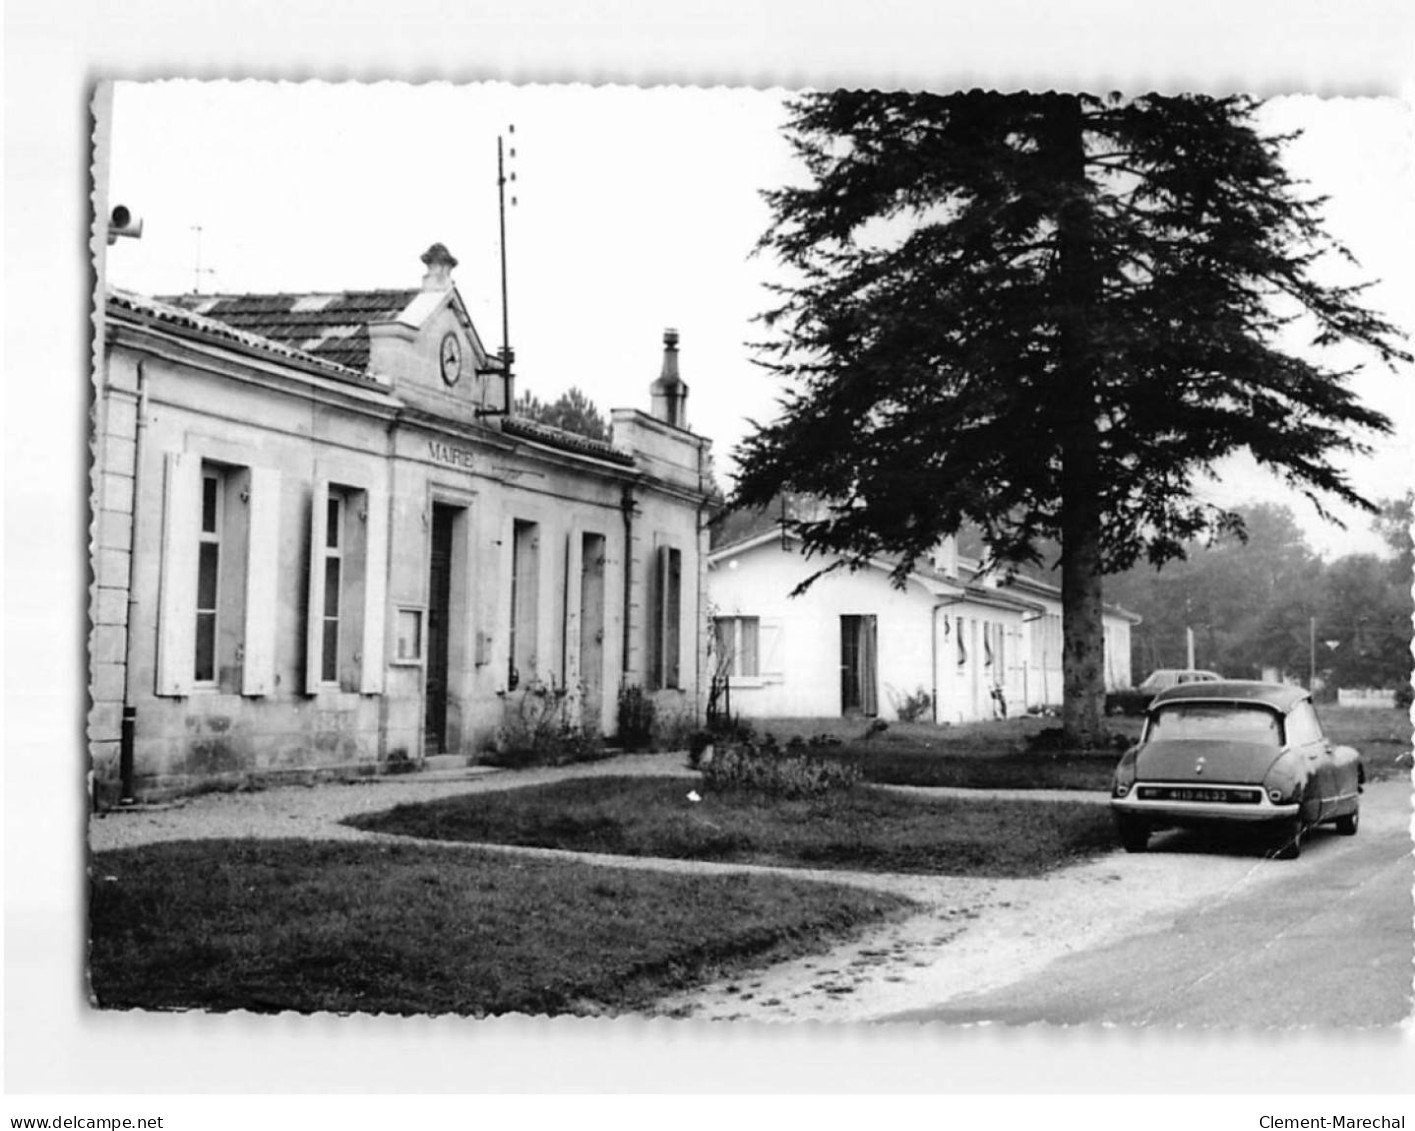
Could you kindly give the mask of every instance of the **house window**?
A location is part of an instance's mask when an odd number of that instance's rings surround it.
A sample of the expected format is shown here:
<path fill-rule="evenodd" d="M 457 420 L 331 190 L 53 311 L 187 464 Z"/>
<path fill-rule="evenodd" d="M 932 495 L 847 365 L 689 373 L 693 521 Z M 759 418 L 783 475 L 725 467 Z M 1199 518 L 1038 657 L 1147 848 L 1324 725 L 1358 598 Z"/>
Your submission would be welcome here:
<path fill-rule="evenodd" d="M 343 565 L 345 500 L 342 496 L 331 493 L 326 501 L 325 545 L 322 552 L 324 581 L 323 607 L 321 611 L 321 647 L 320 680 L 327 683 L 339 682 L 339 635 L 344 576 Z"/>
<path fill-rule="evenodd" d="M 306 653 L 306 692 L 312 694 L 335 687 L 343 691 L 373 693 L 381 689 L 385 619 L 383 579 L 384 510 L 373 490 L 316 480 L 311 496 Z"/>
<path fill-rule="evenodd" d="M 650 622 L 650 689 L 670 689 L 680 687 L 681 611 L 681 550 L 667 546 L 660 546 L 657 551 L 652 598 L 652 616 Z"/>
<path fill-rule="evenodd" d="M 214 686 L 217 678 L 217 634 L 220 598 L 221 536 L 223 516 L 223 475 L 217 471 L 204 469 L 202 473 L 195 615 L 195 645 L 193 678 L 196 684 Z"/>
<path fill-rule="evenodd" d="M 508 690 L 514 690 L 525 680 L 533 680 L 536 676 L 538 660 L 537 651 L 539 612 L 539 523 L 516 520 L 513 528 L 507 685 Z"/>
<path fill-rule="evenodd" d="M 760 659 L 760 617 L 720 617 L 715 619 L 715 634 L 718 658 L 717 669 L 720 676 L 756 678 L 761 674 Z"/>
<path fill-rule="evenodd" d="M 280 475 L 275 470 L 204 459 L 200 452 L 166 452 L 157 623 L 155 694 L 180 697 L 198 689 L 266 696 L 274 686 L 273 665 L 278 568 Z"/>

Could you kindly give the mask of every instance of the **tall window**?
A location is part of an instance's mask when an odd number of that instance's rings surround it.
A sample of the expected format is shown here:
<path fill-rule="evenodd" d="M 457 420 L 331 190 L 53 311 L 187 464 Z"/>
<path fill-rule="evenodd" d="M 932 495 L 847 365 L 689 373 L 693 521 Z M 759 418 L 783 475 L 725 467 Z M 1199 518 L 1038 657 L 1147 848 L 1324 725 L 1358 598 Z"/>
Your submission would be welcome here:
<path fill-rule="evenodd" d="M 661 546 L 657 549 L 650 629 L 651 660 L 650 685 L 653 689 L 679 688 L 680 684 L 681 551 L 673 547 Z"/>
<path fill-rule="evenodd" d="M 320 678 L 322 682 L 337 682 L 339 678 L 339 658 L 340 616 L 342 604 L 345 498 L 331 493 L 326 500 L 326 524 L 323 554 L 324 590 L 321 631 L 321 655 Z"/>
<path fill-rule="evenodd" d="M 513 527 L 507 685 L 510 691 L 523 682 L 535 679 L 538 665 L 537 648 L 539 624 L 539 525 L 534 522 L 516 520 Z"/>
<path fill-rule="evenodd" d="M 193 677 L 195 684 L 215 685 L 217 677 L 217 650 L 218 612 L 220 596 L 221 536 L 224 515 L 223 496 L 223 476 L 217 471 L 204 469 L 202 475 L 195 611 L 195 647 Z"/>
<path fill-rule="evenodd" d="M 718 658 L 717 669 L 719 675 L 754 678 L 760 676 L 760 617 L 720 617 L 715 619 L 715 634 Z"/>
<path fill-rule="evenodd" d="M 339 484 L 317 477 L 311 490 L 305 666 L 305 693 L 318 694 L 336 687 L 343 692 L 377 693 L 381 691 L 386 624 L 385 583 L 387 542 L 386 495 L 370 485 L 355 486 L 360 481 L 352 476 Z"/>
<path fill-rule="evenodd" d="M 275 687 L 274 661 L 280 528 L 280 474 L 272 468 L 244 466 L 223 458 L 210 460 L 194 450 L 165 452 L 154 691 L 161 696 L 184 696 L 196 690 L 253 695 L 269 695 Z"/>

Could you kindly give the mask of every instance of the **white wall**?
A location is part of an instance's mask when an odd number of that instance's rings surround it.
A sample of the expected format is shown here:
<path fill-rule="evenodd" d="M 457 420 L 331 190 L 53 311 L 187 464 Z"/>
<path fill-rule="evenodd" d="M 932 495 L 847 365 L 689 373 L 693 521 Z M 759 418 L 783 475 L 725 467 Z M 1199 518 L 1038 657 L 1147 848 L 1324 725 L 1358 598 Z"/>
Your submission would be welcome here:
<path fill-rule="evenodd" d="M 1009 715 L 1061 702 L 1060 632 L 1055 627 L 1042 647 L 1046 619 L 1036 613 L 939 595 L 913 580 L 903 591 L 893 587 L 882 569 L 836 572 L 819 579 L 801 597 L 788 596 L 798 583 L 819 569 L 824 559 L 806 560 L 796 551 L 782 551 L 780 540 L 773 540 L 714 564 L 707 573 L 712 616 L 756 616 L 761 624 L 759 676 L 731 679 L 731 711 L 749 719 L 841 715 L 841 616 L 875 615 L 878 627 L 879 717 L 894 720 L 901 700 L 921 688 L 936 697 L 936 720 L 951 723 L 991 719 L 1000 713 L 991 688 L 1001 686 Z M 1107 616 L 1105 627 L 1107 689 L 1129 685 L 1129 623 Z M 1029 592 L 1018 595 L 1059 619 L 1061 601 Z M 991 664 L 983 637 L 992 632 Z M 957 650 L 960 620 L 965 649 Z"/>
<path fill-rule="evenodd" d="M 818 567 L 772 542 L 712 568 L 708 581 L 710 599 L 715 616 L 759 616 L 762 623 L 761 678 L 732 680 L 732 712 L 750 717 L 835 716 L 841 713 L 840 667 L 841 663 L 840 616 L 871 615 L 878 617 L 879 715 L 886 718 L 896 718 L 895 701 L 922 686 L 929 691 L 931 663 L 929 597 L 917 584 L 904 591 L 893 589 L 880 571 L 840 572 L 818 580 L 803 597 L 789 598 L 791 590 Z"/>

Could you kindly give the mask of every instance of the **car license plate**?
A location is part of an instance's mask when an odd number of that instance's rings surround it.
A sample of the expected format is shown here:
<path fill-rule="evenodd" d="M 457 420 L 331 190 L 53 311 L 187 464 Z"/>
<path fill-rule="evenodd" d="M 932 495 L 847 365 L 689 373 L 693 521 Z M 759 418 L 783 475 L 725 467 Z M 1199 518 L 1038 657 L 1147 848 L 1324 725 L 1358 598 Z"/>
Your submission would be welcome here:
<path fill-rule="evenodd" d="M 1190 787 L 1141 787 L 1139 794 L 1140 799 L 1184 802 L 1252 804 L 1257 802 L 1258 798 L 1256 791 Z"/>

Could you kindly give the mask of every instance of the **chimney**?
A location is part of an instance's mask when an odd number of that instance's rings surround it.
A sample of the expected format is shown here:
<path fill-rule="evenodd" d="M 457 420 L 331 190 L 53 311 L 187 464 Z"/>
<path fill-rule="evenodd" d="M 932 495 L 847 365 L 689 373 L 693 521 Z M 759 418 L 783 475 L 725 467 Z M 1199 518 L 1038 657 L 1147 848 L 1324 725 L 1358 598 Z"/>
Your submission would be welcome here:
<path fill-rule="evenodd" d="M 678 331 L 669 327 L 664 333 L 664 355 L 660 377 L 651 385 L 651 416 L 679 428 L 686 428 L 686 401 L 689 387 L 680 378 L 678 363 Z"/>
<path fill-rule="evenodd" d="M 443 243 L 432 244 L 420 258 L 427 269 L 422 281 L 422 291 L 444 291 L 452 288 L 451 270 L 457 266 L 458 262 L 451 254 Z"/>

